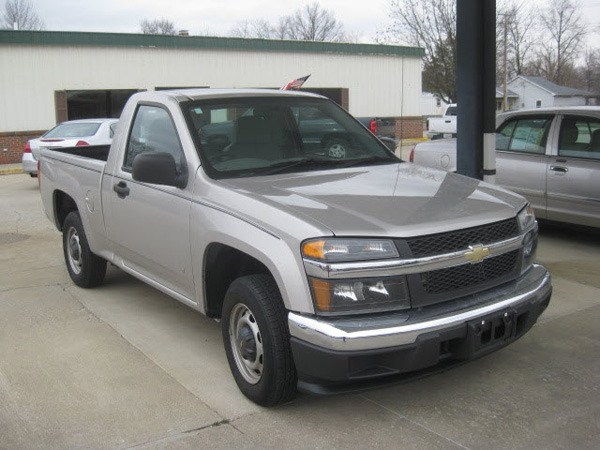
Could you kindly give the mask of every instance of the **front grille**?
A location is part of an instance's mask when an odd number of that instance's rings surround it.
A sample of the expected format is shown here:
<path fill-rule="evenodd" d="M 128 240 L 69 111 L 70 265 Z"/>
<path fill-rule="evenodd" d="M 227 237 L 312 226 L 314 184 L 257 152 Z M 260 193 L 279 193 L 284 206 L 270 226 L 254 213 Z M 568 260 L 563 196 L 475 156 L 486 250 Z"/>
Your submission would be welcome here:
<path fill-rule="evenodd" d="M 516 218 L 506 220 L 486 225 L 467 229 L 406 239 L 412 254 L 415 258 L 452 252 L 467 249 L 469 245 L 482 244 L 487 244 L 504 240 L 517 235 L 519 232 Z"/>
<path fill-rule="evenodd" d="M 492 281 L 508 274 L 515 269 L 518 261 L 519 250 L 515 250 L 510 252 L 494 257 L 485 260 L 478 264 L 467 264 L 459 266 L 422 273 L 421 278 L 423 289 L 429 294 L 433 294 L 453 291 L 459 289 L 466 288 Z"/>

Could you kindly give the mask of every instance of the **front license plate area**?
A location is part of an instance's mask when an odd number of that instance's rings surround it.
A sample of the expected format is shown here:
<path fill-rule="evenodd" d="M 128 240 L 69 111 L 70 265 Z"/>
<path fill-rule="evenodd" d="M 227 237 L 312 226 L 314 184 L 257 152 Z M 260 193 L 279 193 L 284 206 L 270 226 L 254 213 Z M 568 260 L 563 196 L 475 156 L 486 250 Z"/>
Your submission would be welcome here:
<path fill-rule="evenodd" d="M 505 310 L 505 311 L 477 319 L 467 323 L 467 338 L 470 356 L 477 356 L 478 354 L 487 352 L 504 345 L 514 337 L 516 328 L 516 312 L 513 310 Z"/>

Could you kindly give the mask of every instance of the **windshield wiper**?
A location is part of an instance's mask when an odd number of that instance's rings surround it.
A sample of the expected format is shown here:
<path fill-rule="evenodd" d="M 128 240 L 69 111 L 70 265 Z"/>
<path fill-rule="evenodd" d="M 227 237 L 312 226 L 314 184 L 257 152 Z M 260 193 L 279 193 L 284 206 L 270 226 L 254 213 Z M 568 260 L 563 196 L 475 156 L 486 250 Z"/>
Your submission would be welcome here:
<path fill-rule="evenodd" d="M 289 161 L 282 161 L 278 163 L 273 164 L 260 171 L 260 175 L 270 175 L 287 171 L 291 169 L 303 167 L 311 167 L 326 166 L 332 161 L 327 159 L 311 158 L 306 158 L 302 159 Z"/>
<path fill-rule="evenodd" d="M 344 168 L 357 166 L 364 165 L 382 163 L 398 163 L 402 161 L 394 158 L 378 156 L 371 156 L 369 157 L 361 158 L 348 161 L 337 166 L 339 168 Z"/>

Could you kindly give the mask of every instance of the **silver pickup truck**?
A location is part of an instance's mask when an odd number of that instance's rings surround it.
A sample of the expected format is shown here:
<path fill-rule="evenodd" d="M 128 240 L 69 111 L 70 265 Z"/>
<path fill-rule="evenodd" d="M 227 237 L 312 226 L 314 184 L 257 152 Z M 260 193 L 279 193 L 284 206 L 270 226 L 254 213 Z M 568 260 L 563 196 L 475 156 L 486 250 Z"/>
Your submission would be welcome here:
<path fill-rule="evenodd" d="M 526 333 L 548 305 L 551 294 L 550 274 L 533 261 L 537 243 L 537 224 L 531 208 L 521 196 L 473 179 L 403 163 L 363 126 L 334 103 L 318 95 L 266 90 L 202 90 L 137 93 L 126 104 L 111 147 L 46 149 L 41 152 L 41 193 L 46 214 L 62 233 L 66 267 L 75 285 L 86 288 L 97 286 L 104 280 L 107 261 L 209 317 L 220 318 L 226 355 L 238 387 L 251 400 L 267 406 L 290 400 L 298 388 L 312 392 L 325 392 L 366 383 L 396 380 L 398 375 L 478 357 L 502 347 Z M 330 118 L 346 133 L 349 145 L 344 155 L 324 151 L 324 143 L 303 139 L 301 119 L 306 109 Z"/>
<path fill-rule="evenodd" d="M 497 119 L 496 148 L 496 184 L 523 195 L 531 204 L 539 218 L 600 228 L 600 107 L 589 106 L 585 107 L 569 107 L 514 111 L 499 115 Z M 456 171 L 456 139 L 447 139 L 418 144 L 411 152 L 409 160 L 424 166 L 450 171 Z"/>

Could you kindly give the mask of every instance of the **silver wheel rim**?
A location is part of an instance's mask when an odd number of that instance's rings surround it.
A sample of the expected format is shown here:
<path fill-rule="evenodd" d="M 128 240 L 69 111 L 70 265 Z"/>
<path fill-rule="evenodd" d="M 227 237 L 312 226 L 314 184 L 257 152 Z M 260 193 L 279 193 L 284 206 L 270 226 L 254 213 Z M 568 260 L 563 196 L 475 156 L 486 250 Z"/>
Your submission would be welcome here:
<path fill-rule="evenodd" d="M 81 273 L 83 263 L 82 260 L 82 252 L 81 248 L 80 239 L 77 231 L 74 227 L 70 227 L 67 232 L 67 252 L 69 265 L 72 271 L 77 275 Z"/>
<path fill-rule="evenodd" d="M 333 158 L 340 159 L 345 158 L 346 154 L 346 151 L 345 146 L 339 143 L 335 143 L 330 146 L 329 147 L 328 151 L 328 155 Z"/>
<path fill-rule="evenodd" d="M 262 337 L 254 315 L 250 309 L 244 304 L 238 303 L 233 308 L 230 315 L 229 330 L 229 338 L 232 351 L 238 370 L 246 381 L 251 384 L 255 384 L 259 382 L 262 376 L 264 364 L 264 359 Z"/>

